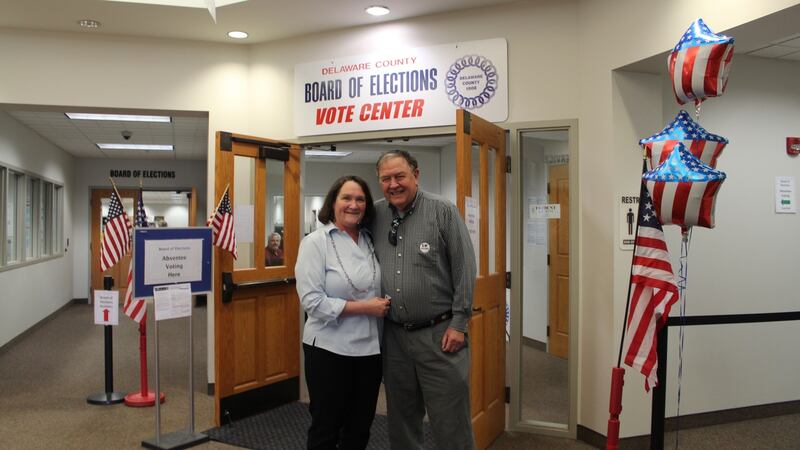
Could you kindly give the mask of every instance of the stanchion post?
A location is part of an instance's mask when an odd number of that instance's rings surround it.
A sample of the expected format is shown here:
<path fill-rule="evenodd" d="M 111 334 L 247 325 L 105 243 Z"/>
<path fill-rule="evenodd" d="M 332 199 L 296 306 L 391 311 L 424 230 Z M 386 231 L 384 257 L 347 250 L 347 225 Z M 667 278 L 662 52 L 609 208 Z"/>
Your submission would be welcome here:
<path fill-rule="evenodd" d="M 125 397 L 125 393 L 118 392 L 114 392 L 113 379 L 113 346 L 112 325 L 104 325 L 104 357 L 105 379 L 105 392 L 92 394 L 87 397 L 87 403 L 97 405 L 106 405 L 117 404 L 123 402 Z M 114 279 L 110 276 L 105 276 L 103 282 L 105 291 L 113 289 Z"/>
<path fill-rule="evenodd" d="M 668 325 L 664 324 L 657 336 L 657 343 L 658 361 L 657 374 L 658 384 L 653 388 L 651 416 L 651 433 L 650 446 L 651 450 L 664 450 L 664 434 L 666 395 L 667 363 L 668 337 Z"/>

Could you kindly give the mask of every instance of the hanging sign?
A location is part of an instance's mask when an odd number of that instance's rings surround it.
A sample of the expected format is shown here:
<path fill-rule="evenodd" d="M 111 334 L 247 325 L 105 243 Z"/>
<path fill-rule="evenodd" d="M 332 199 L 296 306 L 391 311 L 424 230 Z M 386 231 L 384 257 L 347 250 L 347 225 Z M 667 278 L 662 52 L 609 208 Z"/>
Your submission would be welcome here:
<path fill-rule="evenodd" d="M 461 108 L 471 111 L 492 122 L 506 121 L 508 113 L 508 100 L 507 41 L 501 38 L 335 58 L 295 65 L 294 108 L 295 134 L 299 136 L 451 125 L 455 124 L 455 109 Z"/>
<path fill-rule="evenodd" d="M 94 323 L 100 325 L 118 325 L 119 307 L 119 292 L 115 290 L 94 290 Z"/>

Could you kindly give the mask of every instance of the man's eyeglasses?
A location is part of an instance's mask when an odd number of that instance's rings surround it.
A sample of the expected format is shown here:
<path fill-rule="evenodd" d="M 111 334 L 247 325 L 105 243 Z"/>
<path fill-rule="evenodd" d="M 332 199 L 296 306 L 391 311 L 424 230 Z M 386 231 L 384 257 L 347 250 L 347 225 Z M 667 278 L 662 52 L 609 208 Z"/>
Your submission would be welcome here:
<path fill-rule="evenodd" d="M 394 217 L 390 225 L 390 228 L 388 236 L 389 243 L 393 246 L 397 246 L 398 239 L 397 234 L 399 226 L 402 222 L 404 218 L 398 217 Z"/>

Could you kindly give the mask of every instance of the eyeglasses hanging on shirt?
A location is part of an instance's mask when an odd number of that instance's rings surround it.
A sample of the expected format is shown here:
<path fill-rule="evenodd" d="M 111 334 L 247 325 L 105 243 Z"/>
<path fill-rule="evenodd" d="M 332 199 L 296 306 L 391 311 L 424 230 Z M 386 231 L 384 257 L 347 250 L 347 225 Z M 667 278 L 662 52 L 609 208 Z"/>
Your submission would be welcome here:
<path fill-rule="evenodd" d="M 408 217 L 413 214 L 416 204 L 414 203 L 404 216 L 400 217 L 395 211 L 395 215 L 390 225 L 390 228 L 388 236 L 389 243 L 393 246 L 397 246 L 398 238 L 397 234 L 400 224 Z"/>

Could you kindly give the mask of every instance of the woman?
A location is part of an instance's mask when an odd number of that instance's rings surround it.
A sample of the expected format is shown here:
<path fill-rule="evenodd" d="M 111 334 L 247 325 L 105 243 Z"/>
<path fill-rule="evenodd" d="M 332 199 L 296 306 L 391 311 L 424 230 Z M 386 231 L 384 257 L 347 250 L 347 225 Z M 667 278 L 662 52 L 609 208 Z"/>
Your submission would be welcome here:
<path fill-rule="evenodd" d="M 389 300 L 378 297 L 380 290 L 380 271 L 367 226 L 374 216 L 372 197 L 365 181 L 358 176 L 344 176 L 334 182 L 317 217 L 324 225 L 305 237 L 301 243 L 295 271 L 298 295 L 308 317 L 303 334 L 306 381 L 310 398 L 311 426 L 308 432 L 307 449 L 364 449 L 368 444 L 370 427 L 373 420 L 382 373 L 379 340 L 379 325 L 389 308 Z"/>

